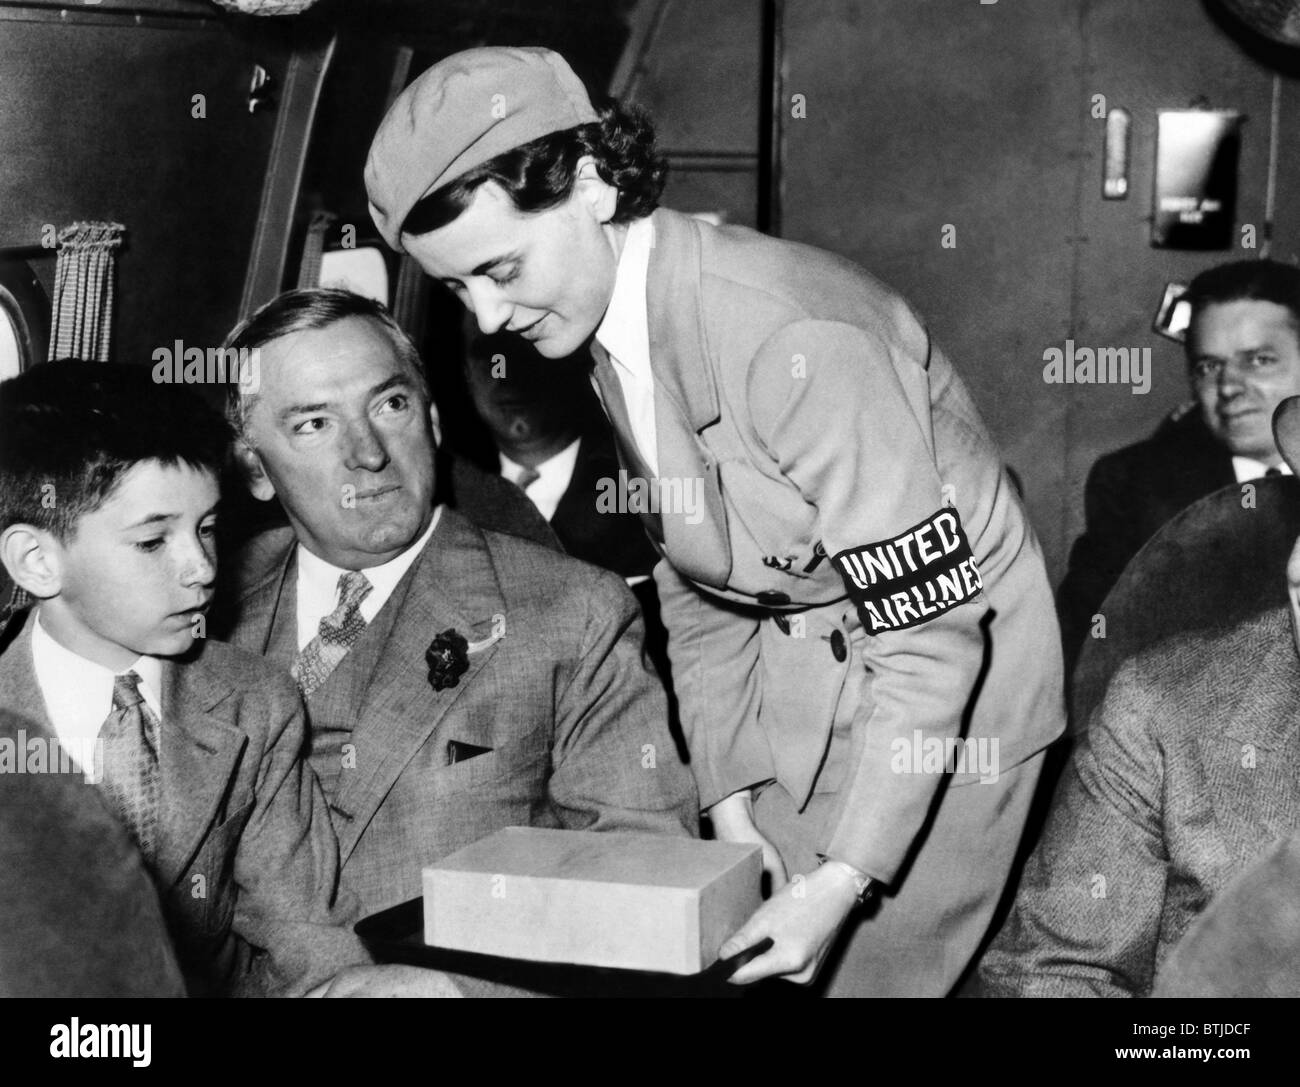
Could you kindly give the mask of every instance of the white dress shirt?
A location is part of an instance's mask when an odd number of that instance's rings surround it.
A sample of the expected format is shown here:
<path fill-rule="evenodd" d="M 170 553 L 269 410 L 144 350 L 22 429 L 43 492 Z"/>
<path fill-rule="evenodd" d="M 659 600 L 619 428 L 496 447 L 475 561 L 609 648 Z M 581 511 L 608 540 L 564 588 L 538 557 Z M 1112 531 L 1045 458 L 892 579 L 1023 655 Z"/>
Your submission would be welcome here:
<path fill-rule="evenodd" d="M 119 673 L 87 659 L 59 644 L 42 626 L 38 607 L 33 625 L 32 648 L 34 672 L 53 728 L 64 751 L 84 774 L 97 780 L 102 768 L 95 764 L 95 744 L 102 727 L 112 710 L 112 696 L 115 677 L 134 670 L 140 678 L 139 690 L 146 704 L 162 721 L 161 700 L 162 663 L 156 658 L 141 656 L 128 668 Z"/>
<path fill-rule="evenodd" d="M 298 649 L 303 650 L 318 634 L 321 620 L 332 612 L 338 604 L 338 579 L 348 571 L 326 562 L 299 544 L 297 557 L 298 563 L 296 615 Z M 389 562 L 361 571 L 373 587 L 361 604 L 359 610 L 367 624 L 378 614 L 402 578 L 423 550 L 439 521 L 442 507 L 437 505 L 428 528 L 417 542 Z"/>
<path fill-rule="evenodd" d="M 1250 458 L 1238 456 L 1233 456 L 1232 461 L 1234 473 L 1238 484 L 1266 476 L 1271 467 L 1260 461 Z M 1287 462 L 1283 461 L 1275 466 L 1280 474 L 1287 475 L 1293 474 Z"/>
<path fill-rule="evenodd" d="M 612 299 L 594 337 L 610 356 L 621 385 L 637 450 L 655 477 L 659 475 L 655 421 L 654 383 L 651 369 L 646 295 L 649 259 L 654 245 L 654 228 L 651 219 L 647 217 L 632 222 L 628 227 L 623 249 L 619 259 Z"/>
<path fill-rule="evenodd" d="M 523 491 L 548 522 L 552 519 L 561 500 L 571 481 L 576 465 L 581 438 L 577 438 L 562 450 L 534 467 L 537 477 Z M 500 476 L 517 485 L 529 469 L 500 453 Z"/>

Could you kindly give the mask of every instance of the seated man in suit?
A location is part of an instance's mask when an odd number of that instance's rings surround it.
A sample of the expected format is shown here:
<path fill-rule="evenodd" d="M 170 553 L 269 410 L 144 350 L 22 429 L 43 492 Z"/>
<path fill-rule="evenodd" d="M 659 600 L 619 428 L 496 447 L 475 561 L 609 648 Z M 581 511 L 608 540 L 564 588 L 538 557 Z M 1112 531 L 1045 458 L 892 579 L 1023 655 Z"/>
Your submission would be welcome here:
<path fill-rule="evenodd" d="M 1129 659 L 1118 671 L 1071 760 L 1042 837 L 1026 869 L 1012 913 L 981 965 L 983 989 L 992 995 L 1065 996 L 1146 996 L 1175 946 L 1210 900 L 1279 840 L 1300 831 L 1300 779 L 1295 766 L 1300 737 L 1300 539 L 1287 566 L 1292 608 L 1281 606 L 1220 631 L 1177 636 Z M 1279 430 L 1278 446 L 1293 469 L 1300 461 L 1300 428 Z M 1300 400 L 1285 401 L 1278 418 L 1290 407 L 1300 416 Z"/>
<path fill-rule="evenodd" d="M 1085 491 L 1086 529 L 1072 549 L 1068 570 L 1058 592 L 1067 670 L 1071 669 L 1104 599 L 1131 558 L 1162 525 L 1193 502 L 1222 487 L 1263 476 L 1271 470 L 1289 473 L 1275 446 L 1269 424 L 1280 400 L 1300 392 L 1300 269 L 1265 259 L 1219 265 L 1196 276 L 1184 297 L 1192 309 L 1185 343 L 1193 404 L 1172 414 L 1149 439 L 1101 457 L 1090 471 Z"/>
<path fill-rule="evenodd" d="M 232 415 L 241 432 L 235 449 L 256 497 L 278 496 L 293 526 L 253 540 L 237 563 L 240 583 L 230 602 L 230 640 L 292 670 L 307 701 L 312 764 L 320 776 L 339 836 L 344 884 L 357 892 L 367 915 L 420 895 L 422 866 L 509 824 L 695 835 L 698 815 L 696 790 L 667 733 L 664 693 L 643 659 L 637 606 L 619 578 L 533 542 L 480 529 L 436 500 L 435 485 L 436 418 L 416 349 L 381 305 L 341 290 L 299 290 L 278 297 L 233 332 L 227 346 L 258 351 L 260 384 L 255 394 L 232 400 Z"/>
<path fill-rule="evenodd" d="M 369 957 L 350 929 L 356 902 L 338 894 L 338 849 L 320 787 L 301 755 L 306 725 L 297 692 L 287 677 L 264 661 L 201 637 L 215 575 L 214 539 L 219 476 L 230 438 L 221 418 L 188 390 L 154 384 L 147 367 L 66 361 L 43 363 L 0 385 L 0 558 L 14 582 L 38 603 L 16 614 L 0 634 L 0 703 L 31 721 L 24 745 L 9 752 L 24 764 L 6 766 L 0 746 L 0 771 L 84 775 L 82 805 L 116 817 L 135 843 L 157 890 L 189 994 L 301 994 Z M 141 982 L 166 987 L 166 948 L 143 949 Z M 93 811 L 77 816 L 85 833 L 96 833 Z M 76 917 L 81 903 L 61 903 Z"/>
<path fill-rule="evenodd" d="M 611 508 L 597 501 L 616 487 L 620 467 L 612 432 L 588 379 L 588 359 L 542 360 L 528 342 L 512 335 L 477 336 L 471 344 L 465 366 L 468 389 L 477 412 L 487 426 L 498 451 L 501 475 L 522 489 L 550 525 L 569 554 L 618 573 L 632 584 L 643 583 L 659 559 L 635 510 Z"/>

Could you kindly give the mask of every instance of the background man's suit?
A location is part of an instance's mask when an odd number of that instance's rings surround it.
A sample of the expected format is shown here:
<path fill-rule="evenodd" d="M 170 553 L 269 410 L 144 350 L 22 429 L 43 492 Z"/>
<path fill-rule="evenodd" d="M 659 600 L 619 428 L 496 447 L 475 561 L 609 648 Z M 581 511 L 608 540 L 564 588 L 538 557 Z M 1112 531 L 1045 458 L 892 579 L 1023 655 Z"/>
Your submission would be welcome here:
<path fill-rule="evenodd" d="M 656 569 L 677 694 L 704 807 L 760 782 L 755 819 L 782 852 L 790 872 L 810 871 L 823 851 L 893 886 L 874 919 L 846 926 L 856 965 L 823 971 L 832 992 L 935 993 L 950 989 L 974 955 L 1004 886 L 1042 759 L 1034 757 L 1064 729 L 1059 632 L 1038 544 L 967 391 L 905 302 L 852 263 L 822 251 L 737 228 L 718 228 L 661 208 L 653 214 L 647 304 L 660 478 L 702 486 L 703 516 L 694 524 L 678 509 L 650 519 L 668 560 Z M 959 511 L 983 582 L 984 594 L 910 629 L 868 637 L 829 555 L 897 537 L 952 504 Z M 939 739 L 964 734 L 1000 744 L 1000 782 L 978 785 L 976 776 L 894 772 L 894 741 L 910 744 L 916 729 Z M 610 361 L 595 341 L 596 378 L 625 452 L 634 439 Z"/>
<path fill-rule="evenodd" d="M 1209 432 L 1198 409 L 1194 407 L 1166 420 L 1149 439 L 1100 457 L 1089 473 L 1085 491 L 1086 528 L 1071 550 L 1069 568 L 1057 594 L 1068 667 L 1072 665 L 1090 628 L 1092 618 L 1130 560 L 1165 523 L 1195 501 L 1236 481 L 1230 452 Z"/>
<path fill-rule="evenodd" d="M 162 829 L 154 879 L 190 995 L 300 995 L 348 965 L 371 961 L 349 927 L 355 919 L 355 901 L 337 894 L 338 848 L 319 786 L 304 759 L 305 727 L 299 696 L 288 678 L 266 663 L 218 643 L 200 641 L 195 656 L 182 666 L 164 659 L 159 777 Z M 35 676 L 31 648 L 32 614 L 27 612 L 10 623 L 21 628 L 0 657 L 0 705 L 23 708 L 44 738 L 55 738 Z"/>
<path fill-rule="evenodd" d="M 1043 996 L 1141 996 L 1149 993 L 1156 972 L 1211 897 L 1276 842 L 1300 830 L 1300 669 L 1287 610 L 1277 609 L 1215 636 L 1182 636 L 1140 654 L 1121 667 L 1069 765 L 1043 836 L 1026 870 L 1011 918 L 982 963 L 981 978 L 990 995 Z"/>
<path fill-rule="evenodd" d="M 482 531 L 446 507 L 429 540 L 394 592 L 332 674 L 307 700 L 314 740 L 351 731 L 352 765 L 319 765 L 339 837 L 344 884 L 359 894 L 366 915 L 420 895 L 422 866 L 509 824 L 694 835 L 698 824 L 697 794 L 667 732 L 664 693 L 643 659 L 640 622 L 634 601 L 618 577 L 517 537 Z M 291 529 L 259 536 L 238 563 L 241 587 L 232 616 L 231 641 L 288 669 L 297 653 L 296 608 L 297 550 Z M 430 683 L 424 654 L 435 636 L 453 627 L 469 641 L 468 668 L 456 686 L 436 691 Z"/>
<path fill-rule="evenodd" d="M 549 523 L 568 554 L 615 572 L 624 578 L 649 574 L 658 559 L 641 520 L 633 513 L 598 509 L 596 498 L 607 490 L 603 480 L 617 485 L 620 464 L 608 423 L 597 405 L 592 404 L 597 417 L 584 425 L 572 477 Z"/>

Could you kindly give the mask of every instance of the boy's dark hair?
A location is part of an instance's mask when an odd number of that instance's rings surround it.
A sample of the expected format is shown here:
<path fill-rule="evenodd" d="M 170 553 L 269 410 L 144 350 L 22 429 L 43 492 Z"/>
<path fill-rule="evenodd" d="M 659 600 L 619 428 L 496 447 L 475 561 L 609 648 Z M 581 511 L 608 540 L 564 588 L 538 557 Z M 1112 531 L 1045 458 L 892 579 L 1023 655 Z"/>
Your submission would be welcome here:
<path fill-rule="evenodd" d="M 31 524 L 66 540 L 73 536 L 78 519 L 102 506 L 133 465 L 154 460 L 169 466 L 183 464 L 222 477 L 230 444 L 229 430 L 220 414 L 189 388 L 154 383 L 149 366 L 63 359 L 39 364 L 0 384 L 0 531 L 16 523 Z"/>
<path fill-rule="evenodd" d="M 421 235 L 445 226 L 466 210 L 480 185 L 492 180 L 501 186 L 521 213 L 541 212 L 562 203 L 573 191 L 578 160 L 586 154 L 594 157 L 599 175 L 620 191 L 612 223 L 624 223 L 647 216 L 656 208 L 665 183 L 668 169 L 665 158 L 656 151 L 654 128 L 645 112 L 610 101 L 597 107 L 601 120 L 552 133 L 501 154 L 418 200 L 402 224 L 402 233 Z"/>
<path fill-rule="evenodd" d="M 1289 311 L 1292 324 L 1300 335 L 1300 268 L 1272 260 L 1260 259 L 1233 262 L 1213 267 L 1196 275 L 1181 299 L 1191 305 L 1190 319 L 1194 321 L 1204 309 L 1211 305 L 1241 301 L 1267 301 L 1284 307 Z M 1186 340 L 1189 350 L 1193 347 L 1190 335 Z"/>

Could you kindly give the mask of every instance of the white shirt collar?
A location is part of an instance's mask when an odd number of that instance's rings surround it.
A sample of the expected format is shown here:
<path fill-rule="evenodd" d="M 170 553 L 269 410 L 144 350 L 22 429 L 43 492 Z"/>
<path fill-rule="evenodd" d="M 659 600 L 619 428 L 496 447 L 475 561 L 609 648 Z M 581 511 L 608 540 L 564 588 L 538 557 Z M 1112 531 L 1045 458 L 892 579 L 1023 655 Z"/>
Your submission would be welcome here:
<path fill-rule="evenodd" d="M 647 283 L 650 256 L 656 236 L 652 220 L 647 216 L 629 224 L 616 272 L 615 284 L 611 300 L 595 338 L 610 355 L 626 406 L 632 441 L 653 477 L 659 474 L 654 377 L 651 364 L 648 323 Z M 593 375 L 593 385 L 600 391 Z"/>
<path fill-rule="evenodd" d="M 339 578 L 347 571 L 316 556 L 299 543 L 297 549 L 298 570 L 297 581 L 297 641 L 300 650 L 306 647 L 318 633 L 320 621 L 337 606 Z M 442 510 L 441 504 L 435 509 L 429 526 L 419 540 L 393 559 L 362 571 L 373 588 L 360 605 L 361 615 L 368 624 L 382 608 L 400 581 L 421 553 L 439 522 Z"/>
<path fill-rule="evenodd" d="M 116 672 L 63 647 L 41 625 L 39 606 L 35 614 L 32 633 L 33 665 L 37 684 L 43 696 L 50 721 L 62 747 L 77 765 L 88 774 L 99 772 L 93 764 L 95 743 L 101 728 L 112 710 L 112 696 L 115 677 L 134 670 L 140 678 L 140 690 L 145 702 L 161 720 L 162 662 L 156 658 L 141 655 L 129 668 Z"/>
<path fill-rule="evenodd" d="M 1234 473 L 1238 484 L 1263 477 L 1267 474 L 1271 466 L 1252 458 L 1237 456 L 1233 456 L 1232 461 Z M 1293 474 L 1286 462 L 1282 461 L 1276 467 L 1280 474 L 1289 476 Z"/>
<path fill-rule="evenodd" d="M 633 221 L 628 225 L 623 248 L 617 267 L 614 288 L 610 303 L 594 337 L 616 362 L 640 380 L 651 381 L 647 303 L 646 294 L 650 256 L 655 244 L 655 231 L 651 218 L 645 217 Z"/>
<path fill-rule="evenodd" d="M 536 465 L 534 469 L 538 474 L 538 478 L 524 488 L 524 492 L 548 522 L 552 519 L 571 481 L 576 466 L 581 440 L 580 436 L 559 452 Z M 501 475 L 513 483 L 517 484 L 527 468 L 508 458 L 504 453 L 499 453 Z"/>

